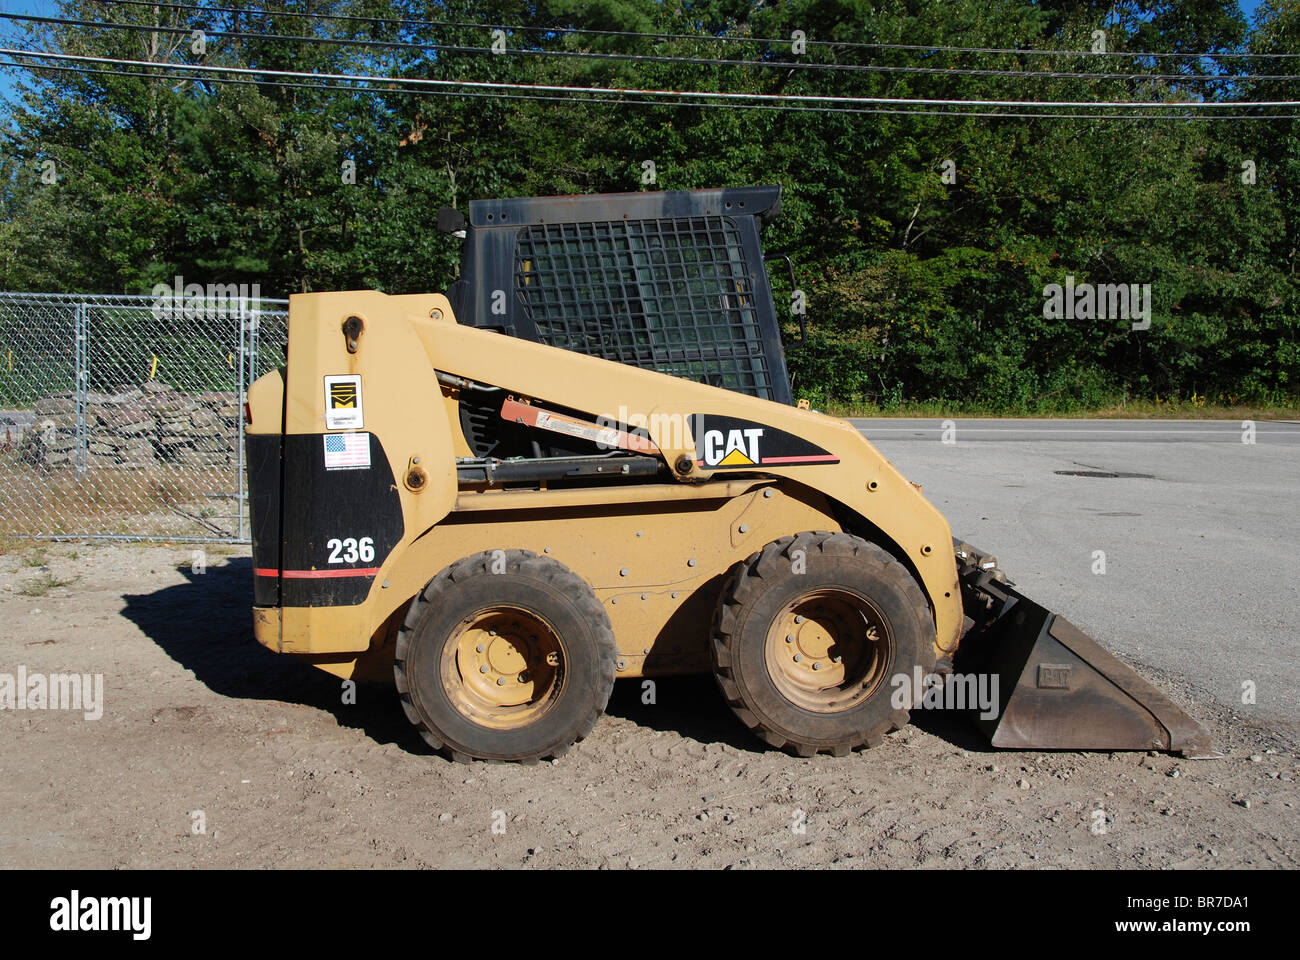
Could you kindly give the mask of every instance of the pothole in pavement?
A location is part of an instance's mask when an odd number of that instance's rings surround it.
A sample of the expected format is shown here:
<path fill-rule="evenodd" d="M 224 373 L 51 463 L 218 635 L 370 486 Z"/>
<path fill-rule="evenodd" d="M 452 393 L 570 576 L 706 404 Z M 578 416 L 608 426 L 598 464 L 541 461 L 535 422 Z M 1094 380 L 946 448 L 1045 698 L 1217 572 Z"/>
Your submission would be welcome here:
<path fill-rule="evenodd" d="M 1071 461 L 1075 466 L 1085 469 L 1067 470 L 1054 470 L 1055 475 L 1094 478 L 1121 479 L 1160 479 L 1153 475 L 1141 473 L 1105 470 L 1094 465 L 1087 464 L 1076 461 Z"/>
<path fill-rule="evenodd" d="M 1141 473 L 1100 471 L 1096 470 L 1056 470 L 1055 475 L 1097 478 L 1125 478 L 1148 479 L 1159 479 L 1153 475 Z"/>

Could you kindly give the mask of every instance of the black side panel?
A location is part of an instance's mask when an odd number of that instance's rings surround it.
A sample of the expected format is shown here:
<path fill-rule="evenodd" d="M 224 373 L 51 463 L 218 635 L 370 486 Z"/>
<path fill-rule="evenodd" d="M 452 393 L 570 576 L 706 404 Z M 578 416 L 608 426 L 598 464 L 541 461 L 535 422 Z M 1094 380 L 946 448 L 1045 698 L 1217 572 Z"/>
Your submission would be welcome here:
<path fill-rule="evenodd" d="M 368 434 L 370 466 L 347 469 L 325 469 L 325 434 L 285 435 L 284 441 L 283 563 L 281 581 L 282 604 L 286 606 L 317 606 L 356 605 L 364 600 L 382 563 L 404 534 L 404 521 L 394 477 L 378 438 Z"/>
<path fill-rule="evenodd" d="M 280 601 L 279 592 L 281 498 L 281 434 L 246 435 L 246 445 L 253 566 L 255 571 L 254 584 L 254 606 L 278 606 Z"/>
<path fill-rule="evenodd" d="M 761 423 L 721 415 L 692 415 L 691 430 L 696 443 L 696 457 L 699 465 L 713 469 L 749 469 L 755 466 L 794 466 L 839 463 L 838 457 L 805 439 Z"/>

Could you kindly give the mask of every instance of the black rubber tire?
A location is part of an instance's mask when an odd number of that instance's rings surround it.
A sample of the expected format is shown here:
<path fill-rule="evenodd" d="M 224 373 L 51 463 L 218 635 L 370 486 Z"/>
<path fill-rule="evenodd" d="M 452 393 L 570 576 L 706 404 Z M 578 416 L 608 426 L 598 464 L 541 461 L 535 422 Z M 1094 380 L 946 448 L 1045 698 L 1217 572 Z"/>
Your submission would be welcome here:
<path fill-rule="evenodd" d="M 723 588 L 715 619 L 711 646 L 715 676 L 721 692 L 739 719 L 769 745 L 806 757 L 825 751 L 840 757 L 859 747 L 877 745 L 885 734 L 906 725 L 910 710 L 894 707 L 892 677 L 902 673 L 910 678 L 916 665 L 927 675 L 934 667 L 934 627 L 926 597 L 906 568 L 879 546 L 847 533 L 805 532 L 774 541 L 733 568 Z M 864 701 L 840 712 L 816 712 L 795 704 L 781 693 L 771 676 L 764 653 L 769 629 L 783 607 L 805 593 L 829 587 L 847 588 L 870 600 L 887 622 L 885 678 Z M 804 573 L 794 573 L 794 551 L 803 550 Z"/>
<path fill-rule="evenodd" d="M 609 701 L 616 673 L 617 650 L 609 618 L 589 584 L 558 561 L 523 550 L 504 550 L 504 572 L 492 573 L 494 555 L 501 570 L 499 551 L 486 551 L 460 560 L 437 574 L 412 603 L 396 641 L 394 676 L 402 707 L 428 744 L 456 762 L 475 760 L 532 762 L 564 755 L 574 743 L 587 736 Z M 525 609 L 545 619 L 562 639 L 565 649 L 563 680 L 554 703 L 533 722 L 515 729 L 496 729 L 475 723 L 454 707 L 443 686 L 441 652 L 446 641 L 465 617 L 500 604 Z"/>

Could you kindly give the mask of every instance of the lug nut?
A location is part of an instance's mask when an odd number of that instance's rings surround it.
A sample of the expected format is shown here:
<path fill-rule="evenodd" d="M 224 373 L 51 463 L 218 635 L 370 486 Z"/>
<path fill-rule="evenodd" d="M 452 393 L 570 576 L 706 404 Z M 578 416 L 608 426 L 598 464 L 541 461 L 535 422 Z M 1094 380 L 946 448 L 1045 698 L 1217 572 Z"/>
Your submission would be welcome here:
<path fill-rule="evenodd" d="M 793 634 L 787 634 L 785 638 L 785 642 L 790 643 L 794 642 L 795 638 Z"/>
<path fill-rule="evenodd" d="M 795 624 L 799 624 L 803 623 L 805 618 L 801 615 L 797 615 L 795 618 Z"/>
<path fill-rule="evenodd" d="M 497 679 L 497 686 L 502 686 L 506 684 L 506 680 L 503 676 Z"/>
<path fill-rule="evenodd" d="M 814 662 L 812 666 L 812 670 L 821 670 L 821 662 Z"/>
<path fill-rule="evenodd" d="M 804 659 L 801 653 L 796 653 L 793 658 L 795 662 L 800 662 Z"/>
<path fill-rule="evenodd" d="M 485 665 L 481 665 L 479 669 L 481 674 L 485 674 L 489 672 L 489 667 Z"/>
<path fill-rule="evenodd" d="M 486 648 L 484 644 L 481 643 L 476 646 L 476 651 L 479 653 L 484 653 Z"/>

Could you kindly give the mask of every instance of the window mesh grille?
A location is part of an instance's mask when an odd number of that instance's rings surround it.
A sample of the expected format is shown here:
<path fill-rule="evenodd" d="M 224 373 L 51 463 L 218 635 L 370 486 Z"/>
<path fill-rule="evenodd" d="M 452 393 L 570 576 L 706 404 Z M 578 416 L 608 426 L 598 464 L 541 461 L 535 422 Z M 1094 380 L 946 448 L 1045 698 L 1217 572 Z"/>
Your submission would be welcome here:
<path fill-rule="evenodd" d="M 752 281 L 747 271 L 740 233 L 734 222 L 722 216 L 539 224 L 520 230 L 516 248 L 514 288 L 530 312 L 543 343 L 771 399 L 772 382 L 760 332 Z"/>

